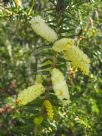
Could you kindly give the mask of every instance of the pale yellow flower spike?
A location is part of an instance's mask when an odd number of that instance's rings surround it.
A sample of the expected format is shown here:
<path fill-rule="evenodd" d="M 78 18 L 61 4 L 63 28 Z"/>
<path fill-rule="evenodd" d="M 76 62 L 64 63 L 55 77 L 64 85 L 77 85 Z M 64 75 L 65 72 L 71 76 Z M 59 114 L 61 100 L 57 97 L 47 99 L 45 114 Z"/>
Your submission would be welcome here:
<path fill-rule="evenodd" d="M 22 0 L 14 0 L 14 1 L 17 6 L 17 7 L 21 7 L 22 5 Z"/>
<path fill-rule="evenodd" d="M 58 37 L 55 31 L 48 26 L 42 18 L 41 16 L 35 16 L 37 17 L 33 17 L 31 20 L 31 25 L 33 29 L 35 32 L 36 33 L 45 39 L 50 42 L 52 42 L 56 41 Z"/>
<path fill-rule="evenodd" d="M 25 105 L 34 100 L 38 97 L 45 92 L 45 89 L 42 84 L 37 84 L 36 82 L 36 84 L 29 87 L 25 89 L 19 93 L 16 101 L 19 106 L 21 106 Z"/>
<path fill-rule="evenodd" d="M 55 94 L 60 101 L 61 101 L 63 105 L 66 105 L 70 103 L 70 97 L 68 89 L 68 87 L 64 78 L 64 76 L 61 71 L 55 68 L 54 68 L 51 73 L 51 77 L 54 93 L 55 91 Z"/>
<path fill-rule="evenodd" d="M 71 61 L 71 64 L 75 67 L 80 69 L 83 73 L 83 74 L 88 75 L 89 73 L 90 63 L 90 59 L 86 56 L 88 55 L 84 54 L 82 50 L 81 50 L 76 46 L 71 46 L 66 50 L 68 51 L 64 51 L 64 55 L 65 59 Z"/>
<path fill-rule="evenodd" d="M 57 52 L 61 52 L 67 50 L 70 46 L 74 45 L 74 40 L 70 38 L 63 38 L 61 39 L 56 41 L 53 46 L 52 49 Z"/>
<path fill-rule="evenodd" d="M 70 38 L 69 39 L 67 38 L 63 38 L 55 42 L 52 48 L 54 50 L 57 52 L 63 52 L 64 56 L 65 59 L 71 61 L 71 64 L 75 67 L 80 69 L 83 73 L 83 74 L 88 75 L 89 73 L 90 64 L 90 60 L 86 54 L 81 50 L 79 49 L 80 48 L 74 45 L 74 40 Z"/>
<path fill-rule="evenodd" d="M 53 113 L 53 108 L 49 100 L 45 100 L 43 104 L 46 109 L 48 117 L 50 120 L 53 120 L 54 112 Z"/>

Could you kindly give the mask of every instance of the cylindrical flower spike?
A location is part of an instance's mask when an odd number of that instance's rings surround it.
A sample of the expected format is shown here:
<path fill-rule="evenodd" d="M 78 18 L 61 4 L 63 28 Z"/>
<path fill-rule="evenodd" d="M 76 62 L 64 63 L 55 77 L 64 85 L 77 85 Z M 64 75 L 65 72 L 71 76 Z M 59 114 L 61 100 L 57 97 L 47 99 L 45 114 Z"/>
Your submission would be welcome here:
<path fill-rule="evenodd" d="M 67 50 L 70 46 L 74 45 L 74 40 L 70 38 L 63 38 L 61 39 L 56 41 L 53 46 L 52 49 L 57 52 L 61 52 Z"/>
<path fill-rule="evenodd" d="M 68 48 L 67 51 L 64 51 L 64 58 L 67 60 L 71 61 L 71 64 L 75 67 L 80 69 L 83 73 L 83 74 L 88 75 L 89 74 L 90 62 L 90 61 L 86 54 L 84 54 L 82 50 L 81 50 L 76 46 L 72 46 Z"/>
<path fill-rule="evenodd" d="M 42 84 L 37 84 L 36 82 L 36 84 L 31 86 L 26 89 L 25 89 L 21 92 L 19 93 L 16 101 L 19 106 L 21 106 L 25 105 L 34 100 L 38 97 L 45 92 L 45 89 Z"/>
<path fill-rule="evenodd" d="M 33 18 L 32 17 L 31 24 L 32 27 L 35 32 L 36 33 L 45 39 L 50 42 L 52 42 L 56 41 L 58 37 L 55 31 L 48 26 L 42 18 L 41 16 L 37 16 Z"/>
<path fill-rule="evenodd" d="M 53 108 L 49 100 L 45 100 L 43 104 L 46 109 L 47 113 L 49 119 L 52 120 L 54 115 L 53 110 Z"/>
<path fill-rule="evenodd" d="M 70 103 L 70 97 L 68 89 L 68 87 L 64 78 L 64 76 L 61 71 L 55 68 L 54 68 L 51 73 L 51 77 L 54 93 L 55 91 L 55 94 L 57 97 L 62 103 L 63 104 L 65 105 L 66 104 Z"/>
<path fill-rule="evenodd" d="M 59 40 L 55 42 L 55 43 L 52 48 L 54 50 L 57 52 L 63 52 L 64 56 L 65 59 L 71 61 L 71 64 L 75 67 L 80 69 L 83 73 L 83 74 L 88 75 L 89 73 L 90 64 L 90 60 L 86 54 L 81 50 L 79 49 L 80 48 L 74 45 L 74 41 L 73 39 L 63 38 Z"/>

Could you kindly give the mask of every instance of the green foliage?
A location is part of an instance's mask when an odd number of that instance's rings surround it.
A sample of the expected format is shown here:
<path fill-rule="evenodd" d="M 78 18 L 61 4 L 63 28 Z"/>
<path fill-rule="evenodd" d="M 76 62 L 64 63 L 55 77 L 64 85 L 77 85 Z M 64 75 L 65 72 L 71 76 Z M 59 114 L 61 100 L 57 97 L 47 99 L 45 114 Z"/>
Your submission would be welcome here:
<path fill-rule="evenodd" d="M 35 135 L 42 136 L 100 136 L 102 135 L 102 91 L 102 73 L 101 69 L 102 65 L 102 1 L 100 0 L 42 0 L 22 0 L 22 5 L 20 6 L 15 2 L 13 0 L 9 0 L 9 2 L 4 4 L 4 3 L 0 1 L 0 136 L 31 136 Z M 85 76 L 77 69 L 71 66 L 70 62 L 65 60 L 62 53 L 57 53 L 52 50 L 53 43 L 49 43 L 34 32 L 31 27 L 30 20 L 37 15 L 41 16 L 51 28 L 55 30 L 58 36 L 58 40 L 64 37 L 74 39 L 75 43 L 83 52 L 87 54 L 91 61 L 91 65 L 90 72 L 89 76 Z M 65 107 L 61 105 L 57 98 L 53 92 L 50 74 L 51 69 L 55 67 L 64 73 L 69 90 L 70 96 L 71 101 L 69 105 Z M 24 89 L 37 83 L 42 83 L 46 89 L 45 94 L 39 97 L 26 105 L 19 107 L 16 100 L 19 93 Z M 46 99 L 54 106 L 50 108 L 53 110 L 53 120 L 49 120 L 46 110 L 43 104 Z"/>

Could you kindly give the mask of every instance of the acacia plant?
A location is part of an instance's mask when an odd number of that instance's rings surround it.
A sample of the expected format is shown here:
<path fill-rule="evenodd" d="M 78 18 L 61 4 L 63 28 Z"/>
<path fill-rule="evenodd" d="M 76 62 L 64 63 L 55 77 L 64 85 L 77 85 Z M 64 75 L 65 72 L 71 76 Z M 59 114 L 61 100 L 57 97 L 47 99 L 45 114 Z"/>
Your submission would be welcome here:
<path fill-rule="evenodd" d="M 101 73 L 102 51 L 102 4 L 101 0 L 28 0 L 5 0 L 0 3 L 0 117 L 0 135 L 3 136 L 44 136 L 82 136 L 101 136 L 102 134 L 101 124 L 102 116 L 102 106 L 101 101 L 102 97 L 102 93 L 101 89 L 102 85 Z"/>

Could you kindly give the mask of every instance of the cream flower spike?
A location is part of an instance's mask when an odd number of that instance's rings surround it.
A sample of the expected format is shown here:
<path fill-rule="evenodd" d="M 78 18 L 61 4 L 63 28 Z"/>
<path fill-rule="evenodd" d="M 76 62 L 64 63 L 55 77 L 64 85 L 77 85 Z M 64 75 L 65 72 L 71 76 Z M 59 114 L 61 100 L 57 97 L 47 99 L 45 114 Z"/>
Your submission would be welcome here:
<path fill-rule="evenodd" d="M 55 91 L 55 94 L 60 101 L 61 101 L 63 105 L 65 105 L 69 103 L 70 103 L 70 97 L 68 89 L 68 87 L 64 78 L 64 76 L 61 71 L 55 68 L 54 68 L 51 73 L 51 77 L 54 93 Z"/>
<path fill-rule="evenodd" d="M 90 60 L 86 54 L 78 47 L 74 45 L 74 40 L 70 38 L 69 39 L 67 38 L 63 38 L 55 42 L 52 48 L 54 50 L 57 52 L 63 52 L 64 56 L 65 59 L 72 62 L 70 63 L 75 67 L 80 69 L 83 73 L 83 74 L 88 75 L 89 73 L 90 64 Z"/>
<path fill-rule="evenodd" d="M 38 85 L 36 82 L 36 84 L 29 87 L 25 89 L 19 93 L 16 101 L 19 106 L 21 106 L 25 105 L 34 100 L 38 97 L 45 92 L 45 89 L 42 84 L 38 83 Z"/>
<path fill-rule="evenodd" d="M 31 25 L 36 34 L 40 35 L 42 37 L 47 40 L 47 41 L 52 42 L 56 41 L 58 37 L 55 31 L 48 26 L 42 18 L 41 16 L 35 16 L 37 17 L 33 17 L 31 20 Z"/>
<path fill-rule="evenodd" d="M 74 40 L 70 38 L 63 38 L 61 39 L 56 41 L 53 46 L 52 49 L 57 52 L 61 52 L 67 50 L 70 46 L 74 45 Z"/>
<path fill-rule="evenodd" d="M 89 75 L 90 61 L 90 60 L 86 54 L 85 55 L 83 51 L 78 48 L 80 47 L 75 46 L 71 46 L 65 51 L 64 52 L 64 58 L 67 60 L 71 61 L 71 64 L 75 67 L 80 69 L 83 73 L 83 74 L 88 75 Z"/>

